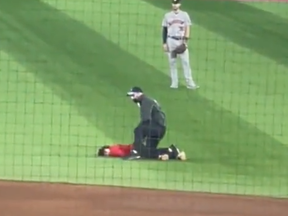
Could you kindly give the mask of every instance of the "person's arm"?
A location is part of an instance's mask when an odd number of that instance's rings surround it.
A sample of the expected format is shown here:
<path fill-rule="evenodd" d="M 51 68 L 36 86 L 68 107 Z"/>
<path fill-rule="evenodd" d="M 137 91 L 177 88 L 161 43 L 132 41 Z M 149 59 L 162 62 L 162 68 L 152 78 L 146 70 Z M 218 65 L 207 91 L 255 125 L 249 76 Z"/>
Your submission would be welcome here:
<path fill-rule="evenodd" d="M 162 43 L 164 51 L 167 52 L 168 50 L 167 44 L 168 32 L 168 23 L 166 17 L 166 15 L 164 15 L 164 17 L 162 21 Z"/>
<path fill-rule="evenodd" d="M 141 123 L 139 124 L 148 124 L 150 123 L 152 119 L 151 120 L 151 115 L 154 104 L 152 100 L 146 98 L 142 101 L 140 109 L 141 117 Z"/>
<path fill-rule="evenodd" d="M 190 32 L 192 24 L 191 19 L 188 13 L 186 11 L 185 16 L 185 28 L 184 32 L 185 30 L 184 36 L 184 40 L 187 42 L 190 37 Z"/>
<path fill-rule="evenodd" d="M 163 45 L 167 43 L 168 33 L 168 27 L 164 27 L 166 26 L 162 27 L 162 41 Z"/>

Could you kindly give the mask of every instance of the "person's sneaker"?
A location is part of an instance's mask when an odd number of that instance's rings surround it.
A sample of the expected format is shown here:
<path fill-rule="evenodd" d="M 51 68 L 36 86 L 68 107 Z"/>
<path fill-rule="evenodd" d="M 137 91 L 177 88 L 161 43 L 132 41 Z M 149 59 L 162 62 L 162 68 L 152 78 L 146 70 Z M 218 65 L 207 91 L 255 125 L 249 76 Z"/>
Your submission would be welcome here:
<path fill-rule="evenodd" d="M 177 159 L 180 160 L 184 161 L 188 158 L 186 158 L 186 153 L 183 151 L 182 151 L 177 155 Z"/>
<path fill-rule="evenodd" d="M 169 155 L 168 154 L 164 154 L 159 156 L 159 160 L 165 161 L 169 160 Z"/>
<path fill-rule="evenodd" d="M 178 89 L 178 86 L 174 85 L 171 85 L 170 88 L 173 89 Z"/>
<path fill-rule="evenodd" d="M 188 85 L 187 88 L 188 89 L 195 90 L 200 88 L 201 87 L 197 85 L 195 86 Z"/>
<path fill-rule="evenodd" d="M 169 150 L 170 148 L 173 154 L 174 153 L 175 158 L 180 152 L 179 148 L 178 148 L 173 144 L 169 146 Z"/>
<path fill-rule="evenodd" d="M 187 159 L 186 157 L 186 153 L 184 151 L 180 151 L 179 148 L 177 148 L 173 143 L 171 146 L 170 144 L 169 150 L 170 148 L 173 154 L 173 158 L 175 158 L 179 160 L 182 160 L 183 161 Z"/>

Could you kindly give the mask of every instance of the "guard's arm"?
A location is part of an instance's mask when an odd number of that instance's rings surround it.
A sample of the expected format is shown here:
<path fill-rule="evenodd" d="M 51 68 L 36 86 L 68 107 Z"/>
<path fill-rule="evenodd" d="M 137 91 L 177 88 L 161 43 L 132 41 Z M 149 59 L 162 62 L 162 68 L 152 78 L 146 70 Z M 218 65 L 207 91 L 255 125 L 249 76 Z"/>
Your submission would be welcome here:
<path fill-rule="evenodd" d="M 151 115 L 154 104 L 152 100 L 143 100 L 141 104 L 140 110 L 141 114 L 141 123 L 139 124 L 148 124 L 150 123 L 152 119 L 151 120 Z"/>

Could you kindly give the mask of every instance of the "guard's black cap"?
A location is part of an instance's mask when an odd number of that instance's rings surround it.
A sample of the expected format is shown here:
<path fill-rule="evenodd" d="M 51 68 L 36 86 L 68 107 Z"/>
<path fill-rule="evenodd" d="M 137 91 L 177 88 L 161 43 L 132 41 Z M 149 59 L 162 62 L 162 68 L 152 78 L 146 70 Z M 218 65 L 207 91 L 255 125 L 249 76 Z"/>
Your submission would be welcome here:
<path fill-rule="evenodd" d="M 131 96 L 135 93 L 143 93 L 143 91 L 140 87 L 136 87 L 136 86 L 132 88 L 131 87 L 130 91 L 127 92 L 127 96 Z"/>
<path fill-rule="evenodd" d="M 172 4 L 177 4 L 181 3 L 181 0 L 172 0 Z"/>

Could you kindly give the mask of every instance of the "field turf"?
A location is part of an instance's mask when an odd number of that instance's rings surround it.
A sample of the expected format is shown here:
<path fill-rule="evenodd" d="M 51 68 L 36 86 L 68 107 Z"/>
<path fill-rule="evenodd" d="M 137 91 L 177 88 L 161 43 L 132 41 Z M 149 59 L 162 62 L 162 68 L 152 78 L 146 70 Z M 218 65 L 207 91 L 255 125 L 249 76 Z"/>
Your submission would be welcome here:
<path fill-rule="evenodd" d="M 192 38 L 189 45 L 194 76 L 201 88 L 195 92 L 187 90 L 183 87 L 175 91 L 170 91 L 167 60 L 161 49 L 161 23 L 163 15 L 169 8 L 169 3 L 163 0 L 84 0 L 80 1 L 72 0 L 0 0 L 0 123 L 0 177 L 6 179 L 52 181 L 146 187 L 194 191 L 284 196 L 288 196 L 288 99 L 287 95 L 288 71 L 288 7 L 286 3 L 256 2 L 251 3 L 208 1 L 188 1 L 182 7 L 188 11 L 193 20 Z M 188 162 L 124 162 L 120 160 L 94 158 L 95 147 L 116 142 L 129 143 L 132 139 L 132 129 L 138 122 L 138 109 L 125 97 L 126 91 L 137 84 L 161 103 L 168 116 L 169 131 L 161 146 L 175 143 L 185 150 L 189 157 Z"/>

